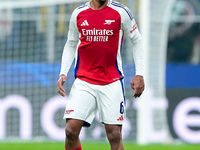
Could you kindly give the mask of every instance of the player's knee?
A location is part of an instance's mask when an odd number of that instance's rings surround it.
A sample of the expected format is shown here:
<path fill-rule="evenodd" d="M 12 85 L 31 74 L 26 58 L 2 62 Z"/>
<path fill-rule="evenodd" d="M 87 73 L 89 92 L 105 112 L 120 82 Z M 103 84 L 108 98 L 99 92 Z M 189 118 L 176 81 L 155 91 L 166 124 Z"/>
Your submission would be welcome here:
<path fill-rule="evenodd" d="M 67 128 L 66 126 L 65 130 L 66 138 L 69 140 L 73 140 L 77 139 L 79 135 L 78 132 L 75 131 L 70 128 Z"/>
<path fill-rule="evenodd" d="M 121 139 L 121 132 L 119 131 L 114 131 L 116 130 L 113 131 L 109 133 L 107 133 L 107 137 L 110 143 L 112 144 L 113 142 L 113 144 L 116 143 L 120 143 Z"/>

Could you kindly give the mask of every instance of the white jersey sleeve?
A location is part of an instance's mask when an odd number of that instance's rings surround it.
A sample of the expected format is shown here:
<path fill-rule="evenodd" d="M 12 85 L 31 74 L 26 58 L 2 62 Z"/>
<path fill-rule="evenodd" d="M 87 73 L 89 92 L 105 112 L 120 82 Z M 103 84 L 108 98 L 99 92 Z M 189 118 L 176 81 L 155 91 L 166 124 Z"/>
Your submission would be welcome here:
<path fill-rule="evenodd" d="M 136 75 L 140 75 L 143 76 L 144 72 L 143 55 L 143 47 L 142 38 L 140 33 L 138 29 L 138 27 L 133 17 L 133 16 L 128 8 L 123 9 L 128 11 L 124 11 L 122 19 L 122 28 L 127 36 L 129 37 L 133 45 L 133 49 L 132 47 L 133 52 L 133 56 L 135 64 L 136 70 Z"/>
<path fill-rule="evenodd" d="M 63 74 L 67 76 L 68 73 L 73 61 L 75 57 L 76 50 L 79 39 L 79 34 L 76 23 L 76 15 L 75 10 L 72 14 L 70 21 L 68 34 L 68 38 L 63 50 L 61 65 L 60 75 Z"/>

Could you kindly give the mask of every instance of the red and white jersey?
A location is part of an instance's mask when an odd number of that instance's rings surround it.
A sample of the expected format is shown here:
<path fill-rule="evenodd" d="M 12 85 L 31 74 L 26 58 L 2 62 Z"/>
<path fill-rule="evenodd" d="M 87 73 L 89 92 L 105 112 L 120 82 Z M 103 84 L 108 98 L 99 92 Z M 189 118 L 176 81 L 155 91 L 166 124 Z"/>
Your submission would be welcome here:
<path fill-rule="evenodd" d="M 133 43 L 137 40 L 141 40 L 141 37 L 134 19 L 132 14 L 129 9 L 125 6 L 115 1 L 109 0 L 109 1 L 106 7 L 100 10 L 93 10 L 90 6 L 90 2 L 87 3 L 74 10 L 70 22 L 70 26 L 68 36 L 68 41 L 79 41 L 77 48 L 77 55 L 75 58 L 75 76 L 80 79 L 93 84 L 104 85 L 111 83 L 117 80 L 122 79 L 124 75 L 123 76 L 121 53 L 122 45 L 123 41 L 124 33 L 129 36 Z"/>

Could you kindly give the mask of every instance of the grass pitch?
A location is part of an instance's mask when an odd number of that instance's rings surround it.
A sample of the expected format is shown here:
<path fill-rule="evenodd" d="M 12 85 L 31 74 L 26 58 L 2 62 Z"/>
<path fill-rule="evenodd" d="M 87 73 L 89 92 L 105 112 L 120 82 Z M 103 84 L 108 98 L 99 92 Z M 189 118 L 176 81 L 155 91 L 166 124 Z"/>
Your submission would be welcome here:
<path fill-rule="evenodd" d="M 51 142 L 39 143 L 14 143 L 8 142 L 10 143 L 0 142 L 0 150 L 64 150 L 64 143 L 59 143 L 61 142 L 55 143 Z M 185 145 L 187 144 L 179 145 L 154 145 L 140 146 L 136 144 L 130 143 L 124 143 L 124 146 L 125 150 L 200 150 L 200 145 Z M 83 150 L 110 150 L 110 147 L 108 143 L 87 143 L 83 142 L 82 145 Z"/>

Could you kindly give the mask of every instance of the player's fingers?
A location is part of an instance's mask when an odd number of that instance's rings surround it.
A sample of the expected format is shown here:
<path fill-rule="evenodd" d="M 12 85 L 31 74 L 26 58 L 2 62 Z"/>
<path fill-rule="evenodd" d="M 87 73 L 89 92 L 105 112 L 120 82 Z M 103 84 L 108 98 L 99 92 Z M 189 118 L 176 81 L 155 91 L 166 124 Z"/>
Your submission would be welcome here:
<path fill-rule="evenodd" d="M 57 83 L 58 93 L 63 96 L 65 96 L 65 88 L 64 90 L 63 85 L 65 81 L 64 82 L 62 76 Z"/>
<path fill-rule="evenodd" d="M 136 99 L 138 94 L 138 93 L 137 89 L 135 89 L 133 97 L 134 96 Z"/>
<path fill-rule="evenodd" d="M 59 91 L 65 92 L 65 88 L 64 90 L 63 85 L 61 82 L 61 84 L 58 88 Z"/>
<path fill-rule="evenodd" d="M 144 88 L 142 87 L 138 88 L 135 88 L 134 96 L 135 98 L 140 97 L 143 92 Z"/>
<path fill-rule="evenodd" d="M 140 97 L 142 93 L 140 94 L 134 94 L 135 99 L 136 98 Z"/>
<path fill-rule="evenodd" d="M 60 95 L 65 96 L 65 89 L 62 87 L 58 87 L 58 92 Z"/>
<path fill-rule="evenodd" d="M 142 93 L 140 94 L 134 94 L 135 99 L 136 98 L 140 97 Z"/>
<path fill-rule="evenodd" d="M 145 88 L 144 85 L 141 87 L 141 91 L 143 92 Z"/>
<path fill-rule="evenodd" d="M 60 90 L 58 90 L 58 93 L 62 96 L 64 97 L 65 96 L 65 92 L 64 92 Z"/>

